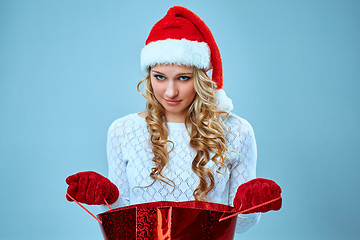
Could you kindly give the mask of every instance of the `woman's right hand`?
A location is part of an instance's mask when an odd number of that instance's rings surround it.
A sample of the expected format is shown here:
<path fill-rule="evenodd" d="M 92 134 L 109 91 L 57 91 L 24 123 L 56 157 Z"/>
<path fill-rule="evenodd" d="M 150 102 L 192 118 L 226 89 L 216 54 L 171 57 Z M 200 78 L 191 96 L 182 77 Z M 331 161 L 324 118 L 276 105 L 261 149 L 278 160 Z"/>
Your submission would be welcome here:
<path fill-rule="evenodd" d="M 103 176 L 95 172 L 91 171 L 81 172 L 70 176 L 66 178 L 66 183 L 70 185 L 68 186 L 67 193 L 79 202 L 84 203 L 90 205 L 100 205 L 105 203 L 104 198 L 110 204 L 114 203 L 119 197 L 119 192 L 117 187 L 110 180 Z M 74 201 L 67 196 L 66 197 L 68 201 Z"/>

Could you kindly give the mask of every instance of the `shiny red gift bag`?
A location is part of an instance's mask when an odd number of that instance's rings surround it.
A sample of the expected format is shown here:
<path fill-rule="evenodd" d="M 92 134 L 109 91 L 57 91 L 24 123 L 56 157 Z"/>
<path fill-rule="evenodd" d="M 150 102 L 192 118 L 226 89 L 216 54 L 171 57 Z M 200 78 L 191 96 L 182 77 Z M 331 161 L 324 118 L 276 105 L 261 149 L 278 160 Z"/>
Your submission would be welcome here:
<path fill-rule="evenodd" d="M 100 225 L 105 239 L 121 239 L 142 240 L 146 239 L 153 240 L 157 239 L 162 240 L 177 240 L 190 239 L 203 240 L 207 239 L 222 240 L 233 240 L 236 224 L 236 217 L 232 217 L 224 221 L 219 221 L 220 219 L 233 214 L 232 207 L 225 205 L 207 202 L 197 201 L 177 202 L 162 201 L 133 205 L 114 209 L 97 215 L 101 221 Z"/>
<path fill-rule="evenodd" d="M 210 202 L 194 201 L 179 202 L 163 201 L 133 205 L 115 209 L 112 209 L 104 198 L 104 202 L 109 206 L 110 210 L 95 216 L 71 196 L 67 193 L 69 197 L 90 214 L 99 221 L 105 239 L 121 239 L 178 240 L 191 239 L 202 240 L 206 239 L 221 240 L 228 240 L 233 239 L 236 225 L 237 215 L 249 212 L 252 210 L 257 209 L 265 205 L 281 200 L 282 196 L 278 197 L 244 210 L 236 209 L 230 206 Z"/>

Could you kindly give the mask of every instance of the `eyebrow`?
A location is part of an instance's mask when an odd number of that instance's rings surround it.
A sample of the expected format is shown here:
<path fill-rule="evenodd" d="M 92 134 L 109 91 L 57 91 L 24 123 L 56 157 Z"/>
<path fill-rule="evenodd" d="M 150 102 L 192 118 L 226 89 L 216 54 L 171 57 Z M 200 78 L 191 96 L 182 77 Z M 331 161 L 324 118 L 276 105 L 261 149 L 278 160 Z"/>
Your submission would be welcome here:
<path fill-rule="evenodd" d="M 190 75 L 194 74 L 191 72 L 189 73 L 180 73 L 175 76 L 184 75 Z M 163 75 L 167 75 L 163 73 L 155 70 L 150 70 L 153 72 L 158 73 Z"/>

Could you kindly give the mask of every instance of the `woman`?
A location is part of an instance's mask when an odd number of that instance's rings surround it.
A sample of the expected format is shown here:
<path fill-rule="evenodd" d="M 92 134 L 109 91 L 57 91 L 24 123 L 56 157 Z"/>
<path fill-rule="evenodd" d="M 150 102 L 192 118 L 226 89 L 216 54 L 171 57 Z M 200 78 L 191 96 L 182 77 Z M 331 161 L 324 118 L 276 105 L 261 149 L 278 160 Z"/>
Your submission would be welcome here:
<path fill-rule="evenodd" d="M 139 85 L 145 83 L 146 110 L 140 113 L 133 113 L 114 121 L 108 130 L 107 152 L 109 172 L 108 179 L 94 172 L 86 172 L 73 175 L 66 179 L 69 185 L 68 192 L 80 201 L 89 204 L 104 204 L 104 198 L 115 208 L 141 203 L 159 201 L 186 201 L 193 200 L 206 201 L 240 207 L 255 205 L 256 201 L 249 201 L 245 199 L 259 199 L 261 194 L 269 192 L 269 188 L 249 194 L 237 194 L 240 185 L 256 177 L 257 148 L 253 129 L 247 121 L 231 112 L 233 108 L 232 103 L 223 90 L 222 64 L 219 51 L 211 32 L 202 20 L 188 9 L 177 6 L 171 8 L 167 13 L 152 29 L 141 53 L 141 67 L 148 75 L 138 83 L 137 88 L 140 94 Z M 256 212 L 238 216 L 236 232 L 243 232 L 259 222 L 260 213 L 270 209 L 263 209 Z M 213 70 L 211 79 L 207 74 L 209 69 Z"/>

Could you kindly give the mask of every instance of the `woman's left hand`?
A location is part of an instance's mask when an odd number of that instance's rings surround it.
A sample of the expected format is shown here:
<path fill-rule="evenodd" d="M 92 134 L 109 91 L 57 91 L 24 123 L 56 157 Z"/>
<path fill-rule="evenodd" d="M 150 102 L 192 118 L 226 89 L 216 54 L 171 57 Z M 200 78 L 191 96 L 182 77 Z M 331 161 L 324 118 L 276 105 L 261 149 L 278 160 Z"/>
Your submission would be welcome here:
<path fill-rule="evenodd" d="M 238 187 L 233 203 L 236 210 L 241 211 L 248 209 L 271 200 L 281 197 L 281 190 L 280 186 L 273 181 L 268 179 L 260 178 L 256 178 L 243 184 Z M 244 212 L 245 214 L 259 212 L 266 212 L 272 210 L 279 210 L 282 205 L 282 197 L 274 202 L 270 203 L 254 209 Z"/>

